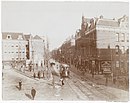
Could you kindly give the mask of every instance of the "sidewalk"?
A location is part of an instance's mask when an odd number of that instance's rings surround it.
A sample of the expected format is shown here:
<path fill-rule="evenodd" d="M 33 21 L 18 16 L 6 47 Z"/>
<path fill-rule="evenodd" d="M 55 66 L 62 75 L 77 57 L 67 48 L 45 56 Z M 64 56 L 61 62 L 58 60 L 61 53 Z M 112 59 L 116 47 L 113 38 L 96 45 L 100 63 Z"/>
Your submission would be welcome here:
<path fill-rule="evenodd" d="M 80 79 L 87 81 L 91 81 L 99 85 L 105 85 L 106 83 L 106 77 L 105 79 L 104 75 L 100 75 L 98 74 L 94 75 L 94 78 L 92 78 L 92 74 L 88 73 L 85 73 L 83 77 L 83 75 L 82 72 L 78 70 L 73 66 L 71 66 L 70 70 L 76 74 L 82 78 Z M 111 77 L 110 79 L 109 77 L 107 86 L 116 88 L 128 91 L 128 87 L 127 89 L 126 85 L 125 81 L 117 81 L 115 85 L 113 82 Z"/>
<path fill-rule="evenodd" d="M 12 69 L 19 73 L 28 77 L 37 81 L 44 81 L 48 80 L 48 81 L 52 79 L 53 78 L 48 78 L 51 76 L 45 72 L 47 71 L 44 71 L 44 68 L 40 67 L 39 66 L 37 70 L 35 67 L 33 72 L 33 70 L 29 71 L 29 69 L 27 70 L 28 69 L 24 70 L 26 69 L 22 70 L 14 69 L 14 68 Z M 38 77 L 38 73 L 40 70 L 40 80 Z M 34 72 L 36 75 L 35 79 L 34 77 Z M 44 78 L 43 75 L 43 71 L 44 73 Z"/>

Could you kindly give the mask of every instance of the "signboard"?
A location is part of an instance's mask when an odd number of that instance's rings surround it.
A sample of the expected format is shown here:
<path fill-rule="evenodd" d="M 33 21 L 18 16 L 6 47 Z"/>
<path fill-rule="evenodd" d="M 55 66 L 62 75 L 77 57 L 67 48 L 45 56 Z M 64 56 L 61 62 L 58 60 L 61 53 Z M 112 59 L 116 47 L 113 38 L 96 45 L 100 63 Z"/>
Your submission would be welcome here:
<path fill-rule="evenodd" d="M 103 71 L 104 74 L 110 74 L 111 72 L 111 61 L 102 61 L 101 63 L 101 67 Z"/>

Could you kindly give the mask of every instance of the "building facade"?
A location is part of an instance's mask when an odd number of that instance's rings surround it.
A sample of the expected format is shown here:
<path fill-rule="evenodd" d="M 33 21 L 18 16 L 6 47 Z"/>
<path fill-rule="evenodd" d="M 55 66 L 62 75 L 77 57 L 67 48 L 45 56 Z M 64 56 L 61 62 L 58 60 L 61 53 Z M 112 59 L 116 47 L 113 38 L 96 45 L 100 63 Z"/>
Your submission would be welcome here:
<path fill-rule="evenodd" d="M 37 35 L 35 36 L 30 35 L 32 34 L 15 33 L 9 32 L 3 32 L 2 35 L 2 61 L 5 62 L 12 62 L 16 61 L 21 62 L 23 61 L 27 63 L 25 64 L 29 64 L 31 61 L 34 65 L 38 64 L 40 67 L 41 65 L 44 66 L 44 46 L 45 45 L 44 42 L 45 41 L 44 38 L 41 37 Z"/>
<path fill-rule="evenodd" d="M 109 68 L 112 75 L 117 77 L 120 75 L 124 75 L 128 74 L 129 66 L 129 41 L 129 23 L 128 16 L 124 15 L 124 16 L 118 19 L 109 19 L 103 18 L 103 16 L 98 17 L 100 18 L 93 18 L 89 19 L 82 16 L 82 19 L 81 28 L 76 31 L 75 38 L 75 46 L 73 46 L 69 45 L 69 41 L 63 43 L 61 47 L 57 49 L 57 52 L 55 49 L 55 54 L 54 52 L 56 58 L 61 58 L 57 60 L 64 60 L 62 59 L 69 61 L 70 59 L 68 58 L 73 58 L 74 64 L 76 67 L 82 71 L 87 71 L 90 73 L 97 74 L 101 73 L 102 75 L 106 68 L 104 70 L 104 66 Z M 70 50 L 71 52 L 72 55 L 70 55 Z M 75 47 L 74 48 L 74 49 L 71 48 Z"/>
<path fill-rule="evenodd" d="M 27 41 L 26 41 L 24 36 L 23 33 L 15 33 L 3 32 L 2 35 L 2 60 L 3 62 L 7 62 L 17 60 L 15 61 L 21 60 L 19 61 L 26 60 L 26 49 Z"/>
<path fill-rule="evenodd" d="M 42 66 L 40 65 L 44 64 L 44 54 L 45 50 L 44 52 L 45 41 L 44 43 L 45 40 L 41 37 L 37 35 L 33 36 L 35 37 L 31 36 L 31 39 L 29 41 L 29 45 L 30 49 L 29 52 L 30 56 L 30 60 L 34 63 L 34 65 L 38 64 L 38 66 Z"/>
<path fill-rule="evenodd" d="M 96 38 L 97 44 L 97 56 L 99 64 L 100 69 L 101 69 L 101 65 L 103 61 L 107 61 L 105 60 L 111 61 L 111 70 L 114 76 L 122 75 L 123 74 L 127 74 L 128 70 L 129 66 L 128 68 L 129 61 L 128 57 L 129 45 L 129 35 L 128 18 L 127 16 L 123 16 L 122 18 L 115 20 L 116 19 L 111 19 L 99 18 L 96 24 L 96 34 L 97 40 Z"/>

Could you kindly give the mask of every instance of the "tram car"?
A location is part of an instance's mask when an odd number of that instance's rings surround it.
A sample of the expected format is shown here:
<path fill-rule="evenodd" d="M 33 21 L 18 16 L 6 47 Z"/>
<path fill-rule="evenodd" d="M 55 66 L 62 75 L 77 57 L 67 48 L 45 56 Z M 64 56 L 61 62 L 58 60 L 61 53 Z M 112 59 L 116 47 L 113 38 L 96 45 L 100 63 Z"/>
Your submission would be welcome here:
<path fill-rule="evenodd" d="M 69 67 L 70 69 L 69 65 L 65 64 L 61 64 L 61 72 L 60 72 L 62 77 L 67 78 L 69 78 L 70 74 Z"/>

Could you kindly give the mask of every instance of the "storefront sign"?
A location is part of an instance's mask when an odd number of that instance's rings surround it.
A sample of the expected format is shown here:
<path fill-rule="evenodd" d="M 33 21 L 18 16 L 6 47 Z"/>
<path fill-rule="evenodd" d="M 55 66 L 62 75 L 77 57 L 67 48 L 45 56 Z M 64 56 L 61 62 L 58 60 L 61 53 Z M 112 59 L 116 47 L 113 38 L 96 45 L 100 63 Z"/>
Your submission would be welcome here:
<path fill-rule="evenodd" d="M 109 61 L 102 61 L 101 63 L 101 67 L 103 71 L 104 74 L 111 74 L 111 62 Z"/>

